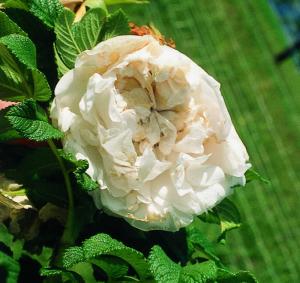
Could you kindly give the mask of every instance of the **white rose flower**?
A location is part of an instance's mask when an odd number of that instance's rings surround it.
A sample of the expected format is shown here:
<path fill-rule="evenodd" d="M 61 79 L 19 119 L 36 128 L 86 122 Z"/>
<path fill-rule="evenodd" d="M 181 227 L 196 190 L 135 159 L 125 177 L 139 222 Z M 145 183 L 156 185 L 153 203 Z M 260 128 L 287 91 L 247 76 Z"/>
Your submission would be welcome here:
<path fill-rule="evenodd" d="M 246 150 L 234 128 L 220 92 L 220 85 L 202 69 L 183 54 L 167 46 L 162 46 L 152 36 L 135 36 L 119 36 L 100 43 L 94 49 L 83 52 L 77 59 L 74 69 L 65 74 L 56 87 L 54 100 L 51 111 L 51 116 L 55 124 L 65 133 L 64 148 L 75 155 L 77 159 L 86 159 L 90 165 L 87 174 L 99 183 L 99 189 L 92 193 L 96 205 L 107 209 L 112 213 L 123 217 L 132 225 L 143 230 L 162 230 L 175 231 L 192 222 L 194 216 L 206 212 L 231 193 L 233 185 L 245 183 L 244 173 L 250 166 Z"/>

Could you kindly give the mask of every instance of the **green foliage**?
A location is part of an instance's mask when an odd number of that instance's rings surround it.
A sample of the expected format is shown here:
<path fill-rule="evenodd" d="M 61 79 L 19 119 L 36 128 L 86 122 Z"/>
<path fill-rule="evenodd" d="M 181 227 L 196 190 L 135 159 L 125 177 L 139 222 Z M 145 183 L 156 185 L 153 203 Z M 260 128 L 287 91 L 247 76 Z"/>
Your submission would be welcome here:
<path fill-rule="evenodd" d="M 20 34 L 26 36 L 26 33 L 15 23 L 11 20 L 10 19 L 6 14 L 1 11 L 0 12 L 0 21 L 1 25 L 0 32 L 0 37 L 2 37 L 11 34 Z"/>
<path fill-rule="evenodd" d="M 29 99 L 17 105 L 10 108 L 6 116 L 9 121 L 14 129 L 18 131 L 23 137 L 36 141 L 41 141 L 51 139 L 55 139 L 62 138 L 63 134 L 58 130 L 48 123 L 48 119 L 43 111 L 36 103 L 33 99 Z"/>
<path fill-rule="evenodd" d="M 108 257 L 103 257 L 101 262 L 96 262 L 101 256 L 111 256 L 116 257 L 126 262 L 135 270 L 140 279 L 145 279 L 148 275 L 148 266 L 143 254 L 133 249 L 126 246 L 122 243 L 116 240 L 112 239 L 109 235 L 105 234 L 98 234 L 85 241 L 81 247 L 74 247 L 67 250 L 64 257 L 64 267 L 69 268 L 76 264 L 80 262 L 87 262 L 96 263 L 97 266 L 105 269 L 106 272 L 112 272 L 108 276 L 112 277 L 120 274 L 117 272 L 116 274 L 116 269 L 111 267 L 107 268 L 113 264 L 124 265 L 120 260 L 118 262 L 109 260 L 105 267 L 103 261 Z"/>
<path fill-rule="evenodd" d="M 200 220 L 196 218 L 195 218 L 192 224 L 191 224 L 185 228 L 186 232 L 186 238 L 188 246 L 189 253 L 191 258 L 193 259 L 204 258 L 212 260 L 221 265 L 221 264 L 220 260 L 216 254 L 215 247 L 215 245 L 207 239 L 205 235 L 202 231 L 200 227 Z"/>
<path fill-rule="evenodd" d="M 50 99 L 51 95 L 51 91 L 45 76 L 36 68 L 36 52 L 34 44 L 32 42 L 21 29 L 4 14 L 0 11 L 0 20 L 3 20 L 4 30 L 1 29 L 0 46 L 0 98 L 5 100 L 16 101 L 22 101 L 23 99 L 32 97 L 40 101 L 46 101 Z"/>
<path fill-rule="evenodd" d="M 0 223 L 0 241 L 10 249 L 12 253 L 12 258 L 15 260 L 19 260 L 19 259 L 21 256 L 23 249 L 24 240 L 14 240 L 14 237 L 8 231 L 5 225 Z"/>
<path fill-rule="evenodd" d="M 223 283 L 258 283 L 257 279 L 255 278 L 253 274 L 247 271 L 241 271 L 234 273 L 224 269 L 219 269 L 218 272 L 218 282 Z"/>
<path fill-rule="evenodd" d="M 106 17 L 106 11 L 101 8 L 93 8 L 88 11 L 79 22 L 74 23 L 75 14 L 71 11 L 66 9 L 61 13 L 57 19 L 55 26 L 56 41 L 55 45 L 56 59 L 60 75 L 64 73 L 69 69 L 73 68 L 75 63 L 76 57 L 85 50 L 91 49 L 101 41 L 117 35 L 127 34 L 130 32 L 127 18 L 124 13 L 120 10 Z"/>
<path fill-rule="evenodd" d="M 270 181 L 262 176 L 256 171 L 254 169 L 250 168 L 251 169 L 247 170 L 246 174 L 245 174 L 247 182 L 247 183 L 255 180 L 258 180 L 268 185 L 270 184 Z"/>
<path fill-rule="evenodd" d="M 32 41 L 27 37 L 22 35 L 15 34 L 11 34 L 0 38 L 0 43 L 1 43 L 6 46 L 13 55 L 15 55 L 18 60 L 25 65 L 32 69 L 36 68 L 36 52 L 35 47 Z"/>
<path fill-rule="evenodd" d="M 182 268 L 181 272 L 180 281 L 178 282 L 187 283 L 204 283 L 216 280 L 217 278 L 217 273 L 218 269 L 214 261 L 206 261 L 205 262 L 192 265 L 188 265 Z"/>
<path fill-rule="evenodd" d="M 92 9 L 86 13 L 79 23 L 74 23 L 75 14 L 69 10 L 65 9 L 60 15 L 57 20 L 55 26 L 55 31 L 57 39 L 55 44 L 57 52 L 61 60 L 67 68 L 73 68 L 74 66 L 75 60 L 78 55 L 85 50 L 90 49 L 96 45 L 100 40 L 100 34 L 103 21 L 105 13 L 102 9 L 98 8 Z"/>
<path fill-rule="evenodd" d="M 179 282 L 181 270 L 181 266 L 173 262 L 164 252 L 159 246 L 154 246 L 151 251 L 148 260 L 149 260 L 150 270 L 155 280 L 159 283 L 175 283 Z"/>
<path fill-rule="evenodd" d="M 130 33 L 130 27 L 129 29 L 128 19 L 124 12 L 121 10 L 119 10 L 108 16 L 106 22 L 104 23 L 103 30 L 101 33 L 102 37 L 101 35 L 102 40 L 105 40 L 113 37 Z"/>
<path fill-rule="evenodd" d="M 26 0 L 0 0 L 0 8 L 1 6 L 6 9 L 9 8 L 14 8 L 19 9 L 28 10 L 28 1 Z"/>
<path fill-rule="evenodd" d="M 145 0 L 104 0 L 105 4 L 108 5 L 125 4 L 142 4 L 149 3 L 149 1 Z"/>
<path fill-rule="evenodd" d="M 72 170 L 76 180 L 79 187 L 85 191 L 92 191 L 98 188 L 99 188 L 99 186 L 97 182 L 92 179 L 89 175 L 85 173 L 89 166 L 88 162 L 85 160 L 76 160 L 76 158 L 70 153 L 65 152 L 63 151 L 59 151 L 60 154 L 64 159 L 67 162 L 69 170 Z"/>
<path fill-rule="evenodd" d="M 45 24 L 51 28 L 54 28 L 55 22 L 58 17 L 63 10 L 63 7 L 58 0 L 30 0 L 30 7 L 29 9 L 31 13 L 32 13 L 38 18 Z"/>
<path fill-rule="evenodd" d="M 5 116 L 8 110 L 9 109 L 5 109 L 0 111 L 0 142 L 3 142 L 19 138 L 21 137 L 16 130 L 12 129 L 12 128 L 9 122 Z"/>
<path fill-rule="evenodd" d="M 232 201 L 227 198 L 226 198 L 218 205 L 210 211 L 206 213 L 199 216 L 199 218 L 205 222 L 210 223 L 212 223 L 220 225 L 221 231 L 221 233 L 218 239 L 218 241 L 224 241 L 226 236 L 226 233 L 231 230 L 237 228 L 241 226 L 241 217 L 237 207 L 235 205 Z"/>
<path fill-rule="evenodd" d="M 19 273 L 20 271 L 20 267 L 18 262 L 4 253 L 0 251 L 0 268 L 3 268 L 7 273 L 7 275 L 5 279 L 6 281 L 6 283 L 16 283 L 18 280 Z"/>

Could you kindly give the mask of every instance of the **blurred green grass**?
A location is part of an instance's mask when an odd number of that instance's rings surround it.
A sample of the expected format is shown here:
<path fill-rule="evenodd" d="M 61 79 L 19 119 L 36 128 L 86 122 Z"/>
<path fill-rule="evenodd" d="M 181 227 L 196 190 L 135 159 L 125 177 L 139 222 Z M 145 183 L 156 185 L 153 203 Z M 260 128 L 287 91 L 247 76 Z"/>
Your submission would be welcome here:
<path fill-rule="evenodd" d="M 248 269 L 254 272 L 261 282 L 300 282 L 300 241 L 299 178 L 297 174 L 300 168 L 296 150 L 299 144 L 299 112 L 300 74 L 291 60 L 279 66 L 274 63 L 273 56 L 287 45 L 279 21 L 267 1 L 263 0 L 152 0 L 150 5 L 136 5 L 124 7 L 131 21 L 141 24 L 153 22 L 165 35 L 174 39 L 178 49 L 186 54 L 194 60 L 222 84 L 222 92 L 236 127 L 247 147 L 254 168 L 271 180 L 272 184 L 268 186 L 256 182 L 237 192 L 234 196 L 243 215 L 244 223 L 243 228 L 230 233 L 226 246 L 221 251 L 225 260 L 232 269 Z"/>

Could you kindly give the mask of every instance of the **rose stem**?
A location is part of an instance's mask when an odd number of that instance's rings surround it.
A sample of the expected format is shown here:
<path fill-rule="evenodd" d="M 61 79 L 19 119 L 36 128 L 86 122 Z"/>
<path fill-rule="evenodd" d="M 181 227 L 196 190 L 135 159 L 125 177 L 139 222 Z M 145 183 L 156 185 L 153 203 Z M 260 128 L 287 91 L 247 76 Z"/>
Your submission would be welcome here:
<path fill-rule="evenodd" d="M 50 138 L 47 143 L 55 156 L 59 164 L 62 173 L 64 178 L 65 184 L 67 190 L 68 200 L 68 211 L 67 220 L 63 234 L 61 239 L 61 243 L 62 247 L 70 246 L 70 245 L 74 244 L 73 229 L 74 223 L 74 201 L 71 183 L 67 170 L 64 163 L 57 150 L 56 146 Z"/>

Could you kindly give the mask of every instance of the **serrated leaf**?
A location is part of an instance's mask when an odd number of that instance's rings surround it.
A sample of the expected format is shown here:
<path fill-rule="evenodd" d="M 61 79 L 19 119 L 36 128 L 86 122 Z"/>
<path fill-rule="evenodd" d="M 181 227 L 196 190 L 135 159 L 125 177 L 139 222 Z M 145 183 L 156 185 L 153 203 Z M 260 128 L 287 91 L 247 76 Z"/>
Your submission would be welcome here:
<path fill-rule="evenodd" d="M 86 260 L 83 249 L 84 248 L 77 246 L 73 247 L 71 247 L 66 250 L 63 257 L 63 264 L 64 268 L 68 269 L 77 264 Z"/>
<path fill-rule="evenodd" d="M 5 280 L 6 283 L 14 283 L 18 282 L 18 278 L 20 270 L 20 267 L 18 262 L 4 253 L 0 251 L 0 266 L 2 270 L 2 268 L 7 272 Z"/>
<path fill-rule="evenodd" d="M 193 222 L 193 223 L 187 226 L 186 229 L 186 237 L 188 245 L 189 253 L 192 255 L 198 252 L 199 250 L 203 252 L 207 257 L 209 259 L 213 260 L 219 264 L 221 263 L 219 258 L 218 257 L 215 252 L 215 247 L 206 237 L 201 230 L 199 226 L 200 224 L 200 220 L 196 218 Z"/>
<path fill-rule="evenodd" d="M 0 43 L 4 44 L 10 51 L 13 54 L 17 57 L 19 61 L 30 68 L 35 69 L 36 67 L 36 53 L 35 46 L 31 40 L 27 37 L 22 35 L 15 34 L 11 34 L 0 38 Z"/>
<path fill-rule="evenodd" d="M 149 263 L 150 267 L 150 270 L 155 280 L 159 283 L 179 283 L 180 281 L 181 266 L 173 262 L 164 252 L 159 246 L 154 246 L 151 250 L 150 254 L 148 258 Z"/>
<path fill-rule="evenodd" d="M 89 175 L 85 173 L 89 166 L 88 162 L 85 160 L 79 160 L 77 163 L 77 167 L 74 172 L 74 175 L 78 184 L 83 190 L 88 191 L 92 191 L 99 188 L 99 184 L 90 177 Z"/>
<path fill-rule="evenodd" d="M 1 4 L 4 9 L 11 8 L 19 9 L 28 10 L 28 5 L 27 0 L 1 0 L 0 2 L 0 6 Z"/>
<path fill-rule="evenodd" d="M 69 10 L 65 9 L 58 18 L 55 25 L 55 32 L 57 39 L 55 45 L 57 52 L 65 66 L 70 69 L 74 67 L 75 60 L 78 55 L 85 50 L 93 48 L 100 40 L 100 35 L 105 13 L 103 9 L 97 8 L 88 11 L 81 20 L 80 22 L 74 23 L 75 14 Z"/>
<path fill-rule="evenodd" d="M 26 36 L 26 33 L 15 23 L 4 13 L 0 11 L 0 23 L 1 27 L 0 32 L 0 37 L 2 37 L 11 34 L 18 34 Z"/>
<path fill-rule="evenodd" d="M 12 128 L 8 120 L 5 116 L 8 110 L 8 108 L 7 108 L 0 111 L 0 142 L 4 142 L 15 139 L 21 138 L 21 137 L 17 131 Z"/>
<path fill-rule="evenodd" d="M 14 101 L 21 101 L 26 98 L 30 98 L 32 97 L 40 101 L 46 101 L 50 99 L 51 95 L 51 90 L 45 77 L 39 70 L 35 69 L 35 51 L 33 43 L 29 40 L 30 39 L 20 35 L 9 35 L 0 39 L 0 98 L 5 100 Z"/>
<path fill-rule="evenodd" d="M 219 269 L 218 271 L 218 275 L 217 282 L 222 283 L 258 283 L 257 279 L 254 276 L 251 272 L 245 271 L 241 271 L 234 273 L 224 269 Z"/>
<path fill-rule="evenodd" d="M 108 16 L 108 17 L 103 26 L 102 33 L 101 31 L 102 36 L 102 40 L 106 40 L 113 37 L 120 35 L 126 35 L 130 33 L 130 31 L 128 19 L 123 10 L 119 9 L 119 10 Z"/>
<path fill-rule="evenodd" d="M 194 264 L 195 265 L 188 265 L 182 268 L 179 282 L 186 283 L 204 283 L 214 281 L 217 277 L 217 271 L 218 269 L 214 261 L 206 261 L 206 262 Z"/>
<path fill-rule="evenodd" d="M 14 129 L 18 131 L 23 137 L 36 141 L 41 141 L 51 139 L 58 139 L 63 137 L 63 133 L 49 124 L 46 116 L 42 112 L 36 103 L 33 99 L 29 99 L 17 105 L 10 108 L 6 116 L 9 121 Z"/>
<path fill-rule="evenodd" d="M 56 20 L 60 14 L 63 10 L 63 7 L 61 3 L 57 0 L 31 0 L 30 3 L 30 12 L 32 13 L 44 23 L 48 26 L 52 28 L 53 28 Z"/>
<path fill-rule="evenodd" d="M 98 234 L 83 242 L 83 246 L 84 254 L 87 259 L 93 259 L 96 257 L 103 255 L 108 255 L 115 256 L 123 260 L 131 265 L 138 275 L 141 280 L 147 278 L 149 274 L 148 273 L 148 265 L 142 253 L 135 250 L 126 246 L 122 243 L 116 240 L 112 239 L 109 235 L 105 234 Z"/>
<path fill-rule="evenodd" d="M 88 162 L 85 160 L 77 160 L 71 153 L 63 151 L 64 150 L 59 150 L 59 153 L 62 158 L 68 163 L 69 170 L 73 171 L 73 173 L 80 188 L 85 191 L 92 191 L 99 188 L 99 184 L 95 181 L 86 173 L 85 173 L 89 166 Z"/>

